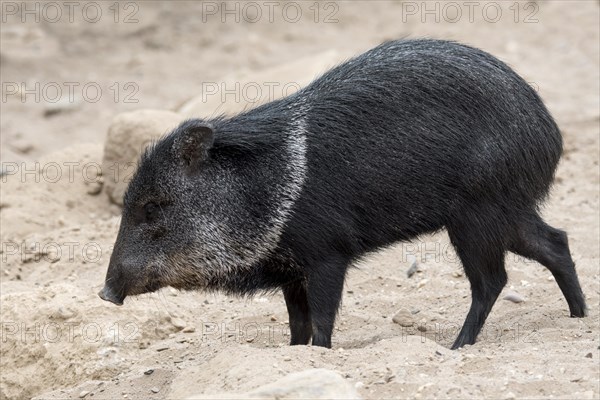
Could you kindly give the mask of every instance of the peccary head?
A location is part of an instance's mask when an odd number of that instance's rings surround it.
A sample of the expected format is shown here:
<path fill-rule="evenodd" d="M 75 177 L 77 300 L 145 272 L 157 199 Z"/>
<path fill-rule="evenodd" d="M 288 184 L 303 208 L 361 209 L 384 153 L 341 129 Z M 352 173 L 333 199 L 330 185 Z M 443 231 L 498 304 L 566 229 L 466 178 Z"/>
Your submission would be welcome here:
<path fill-rule="evenodd" d="M 155 291 L 166 286 L 187 290 L 200 288 L 219 289 L 231 274 L 248 269 L 276 247 L 292 198 L 298 194 L 287 184 L 283 184 L 289 171 L 290 159 L 286 154 L 284 142 L 251 144 L 226 133 L 228 129 L 240 130 L 238 126 L 223 125 L 221 135 L 216 135 L 214 126 L 201 120 L 190 120 L 183 123 L 171 133 L 146 150 L 126 191 L 120 228 L 110 261 L 104 287 L 99 294 L 102 299 L 121 305 L 126 296 Z"/>

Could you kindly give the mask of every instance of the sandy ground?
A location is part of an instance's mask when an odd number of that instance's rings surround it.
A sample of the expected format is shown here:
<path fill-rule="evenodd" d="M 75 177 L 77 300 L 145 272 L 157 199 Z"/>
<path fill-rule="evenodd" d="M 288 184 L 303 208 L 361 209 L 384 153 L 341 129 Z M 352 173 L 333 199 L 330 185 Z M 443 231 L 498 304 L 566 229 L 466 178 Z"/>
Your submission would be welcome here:
<path fill-rule="evenodd" d="M 64 8 L 61 22 L 52 22 L 55 12 L 40 8 L 40 22 L 3 6 L 0 56 L 2 77 L 1 150 L 2 169 L 15 174 L 2 177 L 0 206 L 2 251 L 0 312 L 2 325 L 0 398 L 17 399 L 35 396 L 50 398 L 179 398 L 198 393 L 244 392 L 290 373 L 314 367 L 337 370 L 366 398 L 600 398 L 599 281 L 599 7 L 596 1 L 509 2 L 477 3 L 474 9 L 459 1 L 453 10 L 437 2 L 348 2 L 302 3 L 302 17 L 276 2 L 271 23 L 268 6 L 258 2 L 262 15 L 255 24 L 246 21 L 257 17 L 240 2 L 237 15 L 221 15 L 220 2 L 163 4 L 156 2 L 121 3 L 118 16 L 108 3 L 98 3 L 103 16 L 93 24 L 93 9 L 83 18 L 81 5 L 73 11 L 73 23 Z M 332 49 L 343 55 L 358 53 L 387 39 L 409 36 L 455 39 L 483 48 L 509 63 L 538 89 L 564 132 L 566 151 L 544 216 L 552 225 L 568 230 L 571 248 L 589 308 L 587 319 L 569 319 L 567 305 L 549 272 L 538 264 L 508 256 L 509 283 L 504 293 L 515 292 L 526 300 L 520 303 L 498 300 L 476 345 L 457 351 L 447 350 L 469 307 L 469 286 L 444 233 L 394 247 L 373 255 L 350 273 L 334 337 L 334 350 L 285 346 L 289 338 L 285 308 L 281 294 L 244 299 L 198 293 L 181 293 L 170 289 L 126 301 L 120 309 L 97 299 L 119 223 L 119 209 L 97 190 L 92 165 L 100 164 L 107 127 L 116 113 L 142 108 L 173 109 L 228 74 L 258 71 Z M 406 328 L 392 322 L 393 314 L 407 309 L 415 325 Z M 56 85 L 67 98 L 69 85 L 74 88 L 72 101 L 54 103 Z M 405 272 L 415 258 L 421 270 L 408 279 Z M 26 168 L 35 169 L 37 161 L 43 172 L 22 174 Z M 58 164 L 63 175 L 56 179 L 51 168 Z M 92 90 L 101 87 L 100 97 Z"/>

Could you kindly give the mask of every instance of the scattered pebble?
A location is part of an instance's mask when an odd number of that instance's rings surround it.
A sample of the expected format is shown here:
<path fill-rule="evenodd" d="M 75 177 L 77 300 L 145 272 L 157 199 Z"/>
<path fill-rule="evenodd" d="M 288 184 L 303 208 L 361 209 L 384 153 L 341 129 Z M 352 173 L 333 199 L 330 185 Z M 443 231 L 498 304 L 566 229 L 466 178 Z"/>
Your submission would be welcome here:
<path fill-rule="evenodd" d="M 590 352 L 588 353 L 587 353 L 585 357 L 588 358 L 593 358 L 593 354 Z"/>
<path fill-rule="evenodd" d="M 79 393 L 79 398 L 84 398 L 91 392 L 89 391 L 84 390 Z"/>
<path fill-rule="evenodd" d="M 82 101 L 78 98 L 70 99 L 67 97 L 54 102 L 55 103 L 48 102 L 45 107 L 44 112 L 44 117 L 48 117 L 65 112 L 77 110 L 81 105 Z"/>
<path fill-rule="evenodd" d="M 277 319 L 275 316 L 271 316 L 270 319 L 270 320 L 274 322 L 278 320 Z"/>
<path fill-rule="evenodd" d="M 512 301 L 510 302 L 516 303 L 520 303 L 525 301 L 525 299 L 519 294 L 515 292 L 509 292 L 502 298 L 505 300 Z"/>
<path fill-rule="evenodd" d="M 419 267 L 416 259 L 414 259 L 411 264 L 407 271 L 407 277 L 410 278 L 416 273 L 421 271 Z"/>
<path fill-rule="evenodd" d="M 97 195 L 101 192 L 103 187 L 103 183 L 99 181 L 94 181 L 96 182 L 85 182 L 87 188 L 86 193 L 90 195 Z"/>
<path fill-rule="evenodd" d="M 31 152 L 35 147 L 31 142 L 22 140 L 23 139 L 16 139 L 10 146 L 12 149 L 19 153 L 23 154 L 27 154 Z"/>
<path fill-rule="evenodd" d="M 54 317 L 60 319 L 64 319 L 64 320 L 72 318 L 77 314 L 70 309 L 68 308 L 59 307 L 56 313 L 53 314 Z"/>
<path fill-rule="evenodd" d="M 429 387 L 433 385 L 433 383 L 429 382 L 417 388 L 417 393 L 421 393 L 422 392 Z"/>
<path fill-rule="evenodd" d="M 191 333 L 195 332 L 195 327 L 191 326 L 189 326 L 185 327 L 182 331 L 184 333 Z"/>
<path fill-rule="evenodd" d="M 397 324 L 404 327 L 409 327 L 414 325 L 414 321 L 411 312 L 407 309 L 401 309 L 393 316 L 392 321 Z"/>
<path fill-rule="evenodd" d="M 155 371 L 152 369 L 148 369 L 150 370 L 147 370 L 143 373 L 146 375 L 150 375 Z"/>
<path fill-rule="evenodd" d="M 153 387 L 149 390 L 153 393 L 159 393 L 160 389 L 156 387 Z"/>
<path fill-rule="evenodd" d="M 172 325 L 179 330 L 181 330 L 187 327 L 187 324 L 182 319 L 176 318 L 172 318 L 171 321 Z"/>
<path fill-rule="evenodd" d="M 282 359 L 285 361 L 291 361 L 291 357 L 287 356 Z"/>

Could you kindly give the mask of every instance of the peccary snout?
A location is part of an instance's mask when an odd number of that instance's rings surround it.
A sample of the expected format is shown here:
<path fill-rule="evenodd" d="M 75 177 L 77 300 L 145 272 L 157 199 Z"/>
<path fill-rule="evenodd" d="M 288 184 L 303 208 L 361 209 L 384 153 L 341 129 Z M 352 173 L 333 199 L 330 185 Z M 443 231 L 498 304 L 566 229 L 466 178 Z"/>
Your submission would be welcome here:
<path fill-rule="evenodd" d="M 113 253 L 107 273 L 103 289 L 98 293 L 99 297 L 104 300 L 120 306 L 123 305 L 124 300 L 127 295 L 126 286 L 126 280 L 122 277 L 123 266 L 115 262 L 114 261 L 114 253 Z"/>
<path fill-rule="evenodd" d="M 104 288 L 98 293 L 99 297 L 104 300 L 115 304 L 120 306 L 123 305 L 123 301 L 125 296 L 119 295 L 112 287 L 107 284 L 105 284 Z"/>

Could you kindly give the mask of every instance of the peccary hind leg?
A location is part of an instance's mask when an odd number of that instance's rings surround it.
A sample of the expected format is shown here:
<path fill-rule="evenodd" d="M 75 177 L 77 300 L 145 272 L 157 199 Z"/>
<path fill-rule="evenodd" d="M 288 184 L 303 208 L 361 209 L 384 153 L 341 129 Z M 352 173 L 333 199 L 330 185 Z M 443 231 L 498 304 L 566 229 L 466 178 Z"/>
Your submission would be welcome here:
<path fill-rule="evenodd" d="M 535 260 L 546 267 L 552 273 L 568 304 L 571 317 L 584 317 L 586 313 L 586 305 L 582 291 L 569 250 L 567 235 L 564 231 L 552 227 L 546 224 L 537 213 L 533 213 L 527 218 L 521 219 L 516 228 L 516 234 L 510 243 L 509 250 L 524 257 Z"/>
<path fill-rule="evenodd" d="M 471 285 L 472 303 L 467 316 L 459 334 L 451 349 L 456 349 L 468 344 L 474 344 L 477 337 L 492 307 L 507 281 L 507 276 L 504 266 L 504 250 L 500 241 L 495 239 L 496 235 L 481 231 L 480 221 L 471 221 L 456 227 L 449 227 L 448 231 L 452 243 L 458 254 Z"/>
<path fill-rule="evenodd" d="M 309 343 L 312 335 L 312 325 L 305 286 L 303 282 L 297 281 L 283 287 L 283 292 L 289 316 L 289 322 L 291 333 L 291 338 L 290 345 L 305 345 Z"/>

